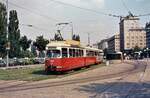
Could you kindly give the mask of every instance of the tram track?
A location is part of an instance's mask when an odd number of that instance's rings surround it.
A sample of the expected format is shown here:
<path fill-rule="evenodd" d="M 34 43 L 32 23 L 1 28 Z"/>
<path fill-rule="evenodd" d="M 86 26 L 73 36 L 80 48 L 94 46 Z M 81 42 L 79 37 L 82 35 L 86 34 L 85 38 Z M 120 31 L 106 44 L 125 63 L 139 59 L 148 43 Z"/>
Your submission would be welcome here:
<path fill-rule="evenodd" d="M 109 74 L 100 76 L 90 77 L 79 79 L 75 79 L 64 81 L 52 82 L 42 83 L 34 84 L 30 84 L 24 83 L 26 84 L 21 83 L 23 84 L 18 84 L 6 87 L 2 87 L 2 89 L 0 86 L 0 93 L 11 92 L 21 91 L 25 90 L 36 89 L 43 88 L 52 87 L 66 85 L 80 83 L 84 83 L 88 82 L 101 80 L 113 78 L 118 77 L 122 77 L 117 81 L 121 81 L 124 77 L 126 77 L 131 74 L 143 71 L 142 67 L 143 69 L 143 67 L 135 65 L 133 65 L 135 66 L 131 69 L 124 72 L 121 72 L 113 74 Z M 103 92 L 110 88 L 109 86 L 108 88 L 104 88 Z"/>
<path fill-rule="evenodd" d="M 141 85 L 143 85 L 143 82 L 142 81 L 145 73 L 148 65 L 148 60 L 145 65 L 144 63 L 145 66 L 144 67 L 143 73 L 141 73 L 139 79 L 138 78 L 138 83 Z M 133 85 L 131 89 L 129 89 L 128 94 L 124 97 L 126 98 L 130 98 L 130 97 L 132 94 L 135 88 L 139 88 L 137 86 L 139 85 Z"/>
<path fill-rule="evenodd" d="M 106 92 L 110 89 L 114 88 L 116 86 L 120 83 L 125 81 L 125 77 L 126 78 L 132 74 L 127 74 L 123 76 L 116 81 L 114 82 L 116 83 L 113 83 L 110 85 L 103 88 L 99 91 L 98 90 L 98 94 L 97 92 L 94 96 L 89 97 L 92 98 L 100 98 L 96 96 L 101 96 L 102 98 L 106 98 L 105 97 L 108 98 L 108 94 L 107 97 L 106 97 L 105 92 Z M 144 76 L 147 66 L 147 62 L 146 64 L 141 64 L 145 66 L 140 66 L 140 71 L 143 73 L 141 73 L 139 78 L 137 82 L 140 83 L 142 83 L 142 80 Z M 128 91 L 127 94 L 123 95 L 125 96 L 117 97 L 118 98 L 130 98 L 130 94 L 131 95 L 133 90 L 135 89 L 137 85 L 134 84 Z M 138 64 L 142 62 L 137 61 Z M 135 67 L 137 67 L 136 65 Z M 142 74 L 144 75 L 141 75 Z"/>

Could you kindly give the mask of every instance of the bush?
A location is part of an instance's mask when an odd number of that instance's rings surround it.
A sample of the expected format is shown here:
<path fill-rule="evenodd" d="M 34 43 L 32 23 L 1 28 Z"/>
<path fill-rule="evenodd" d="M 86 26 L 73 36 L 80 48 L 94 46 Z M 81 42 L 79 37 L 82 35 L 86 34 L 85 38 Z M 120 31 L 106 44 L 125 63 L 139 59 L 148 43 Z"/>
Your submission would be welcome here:
<path fill-rule="evenodd" d="M 25 58 L 23 57 L 33 58 L 34 56 L 34 54 L 28 50 L 24 51 L 21 52 L 21 57 L 22 57 Z"/>

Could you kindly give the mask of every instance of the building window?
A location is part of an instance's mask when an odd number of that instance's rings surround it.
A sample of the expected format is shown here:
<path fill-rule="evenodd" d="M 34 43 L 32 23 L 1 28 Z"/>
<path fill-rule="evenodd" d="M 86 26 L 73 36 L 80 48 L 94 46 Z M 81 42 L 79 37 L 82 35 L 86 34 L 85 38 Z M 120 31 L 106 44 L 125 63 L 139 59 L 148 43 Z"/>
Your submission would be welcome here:
<path fill-rule="evenodd" d="M 143 43 L 140 43 L 140 45 L 143 45 Z"/>

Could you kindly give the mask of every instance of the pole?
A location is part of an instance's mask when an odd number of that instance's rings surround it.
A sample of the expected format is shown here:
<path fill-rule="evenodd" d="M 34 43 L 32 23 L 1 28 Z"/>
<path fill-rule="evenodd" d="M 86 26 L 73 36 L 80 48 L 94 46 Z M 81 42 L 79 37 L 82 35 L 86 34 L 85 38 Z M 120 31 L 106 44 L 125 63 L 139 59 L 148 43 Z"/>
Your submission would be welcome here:
<path fill-rule="evenodd" d="M 71 21 L 71 29 L 72 33 L 71 40 L 73 36 L 73 23 Z"/>
<path fill-rule="evenodd" d="M 9 49 L 8 42 L 8 31 L 9 19 L 9 15 L 8 4 L 8 0 L 6 0 L 6 5 L 7 17 L 7 24 L 6 33 L 7 45 L 6 49 L 7 53 L 6 59 L 7 59 L 6 63 L 6 67 L 9 67 L 9 51 L 8 47 Z"/>
<path fill-rule="evenodd" d="M 88 33 L 88 46 L 90 46 L 90 33 Z"/>

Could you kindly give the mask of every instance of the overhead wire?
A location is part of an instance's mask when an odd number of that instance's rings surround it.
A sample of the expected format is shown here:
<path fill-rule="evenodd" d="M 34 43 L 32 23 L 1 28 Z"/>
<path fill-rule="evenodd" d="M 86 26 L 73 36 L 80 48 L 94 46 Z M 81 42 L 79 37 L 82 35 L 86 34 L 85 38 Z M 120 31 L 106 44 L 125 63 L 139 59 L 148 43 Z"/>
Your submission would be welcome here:
<path fill-rule="evenodd" d="M 51 32 L 49 30 L 42 28 L 40 28 L 34 25 L 30 24 L 19 24 L 20 26 L 24 26 L 36 29 L 41 31 L 45 31 L 48 32 L 46 31 Z"/>
<path fill-rule="evenodd" d="M 26 8 L 13 3 L 9 1 L 8 3 L 13 6 L 18 7 L 16 8 L 20 8 L 29 12 L 37 15 L 45 18 L 50 19 L 48 20 L 58 21 L 58 20 L 48 16 L 40 14 L 40 13 L 32 11 L 32 10 Z M 0 0 L 4 2 L 3 3 L 7 1 L 5 0 Z"/>
<path fill-rule="evenodd" d="M 79 9 L 84 10 L 95 13 L 107 16 L 119 17 L 121 16 L 114 15 L 112 14 L 108 14 L 104 12 L 97 11 L 92 9 L 82 7 L 71 4 L 63 2 L 56 0 L 49 0 L 59 4 L 72 7 L 74 8 L 78 8 Z"/>
<path fill-rule="evenodd" d="M 124 7 L 128 12 L 128 13 L 131 12 L 130 10 L 127 6 L 124 0 L 121 0 L 122 3 Z"/>
<path fill-rule="evenodd" d="M 119 17 L 123 17 L 121 15 L 107 14 L 109 13 L 102 12 L 87 8 L 82 7 L 67 3 L 57 0 L 48 0 L 54 2 L 55 2 L 55 3 L 63 5 L 72 7 L 87 11 L 99 14 L 107 16 L 116 17 L 121 18 Z M 42 14 L 31 10 L 24 7 L 18 5 L 11 2 L 8 3 L 10 4 L 17 7 L 25 10 L 33 13 L 42 17 L 44 17 L 51 20 L 56 21 L 60 21 L 58 20 L 53 18 Z M 125 0 L 121 0 L 123 4 L 123 5 L 129 13 L 130 12 L 131 12 L 126 5 L 124 1 Z M 140 15 L 138 16 L 146 16 L 150 15 L 150 13 L 146 14 Z M 2 0 L 4 1 L 6 0 Z"/>
<path fill-rule="evenodd" d="M 150 13 L 146 14 L 141 14 L 143 15 L 139 14 L 138 16 L 141 16 L 139 17 L 144 16 L 150 16 Z"/>
<path fill-rule="evenodd" d="M 11 2 L 7 2 L 13 6 L 18 7 L 16 8 L 20 8 L 29 12 L 37 15 L 45 18 L 49 20 L 55 21 L 59 21 L 55 19 L 48 16 L 46 16 L 31 10 L 26 8 L 22 6 L 20 6 Z M 30 27 L 34 29 L 46 32 L 48 31 L 49 32 L 51 31 L 41 28 L 40 28 L 34 25 L 28 24 L 18 24 L 21 26 L 25 26 Z M 4 1 L 6 0 L 2 0 Z"/>
<path fill-rule="evenodd" d="M 19 5 L 11 2 L 9 2 L 11 1 L 7 2 L 13 6 L 18 7 L 16 8 L 20 8 L 29 12 L 37 15 L 45 18 L 56 22 L 57 21 L 58 21 L 60 20 L 47 16 L 35 11 L 34 9 L 34 11 L 32 10 Z M 3 0 L 3 1 L 4 1 L 5 0 Z"/>

